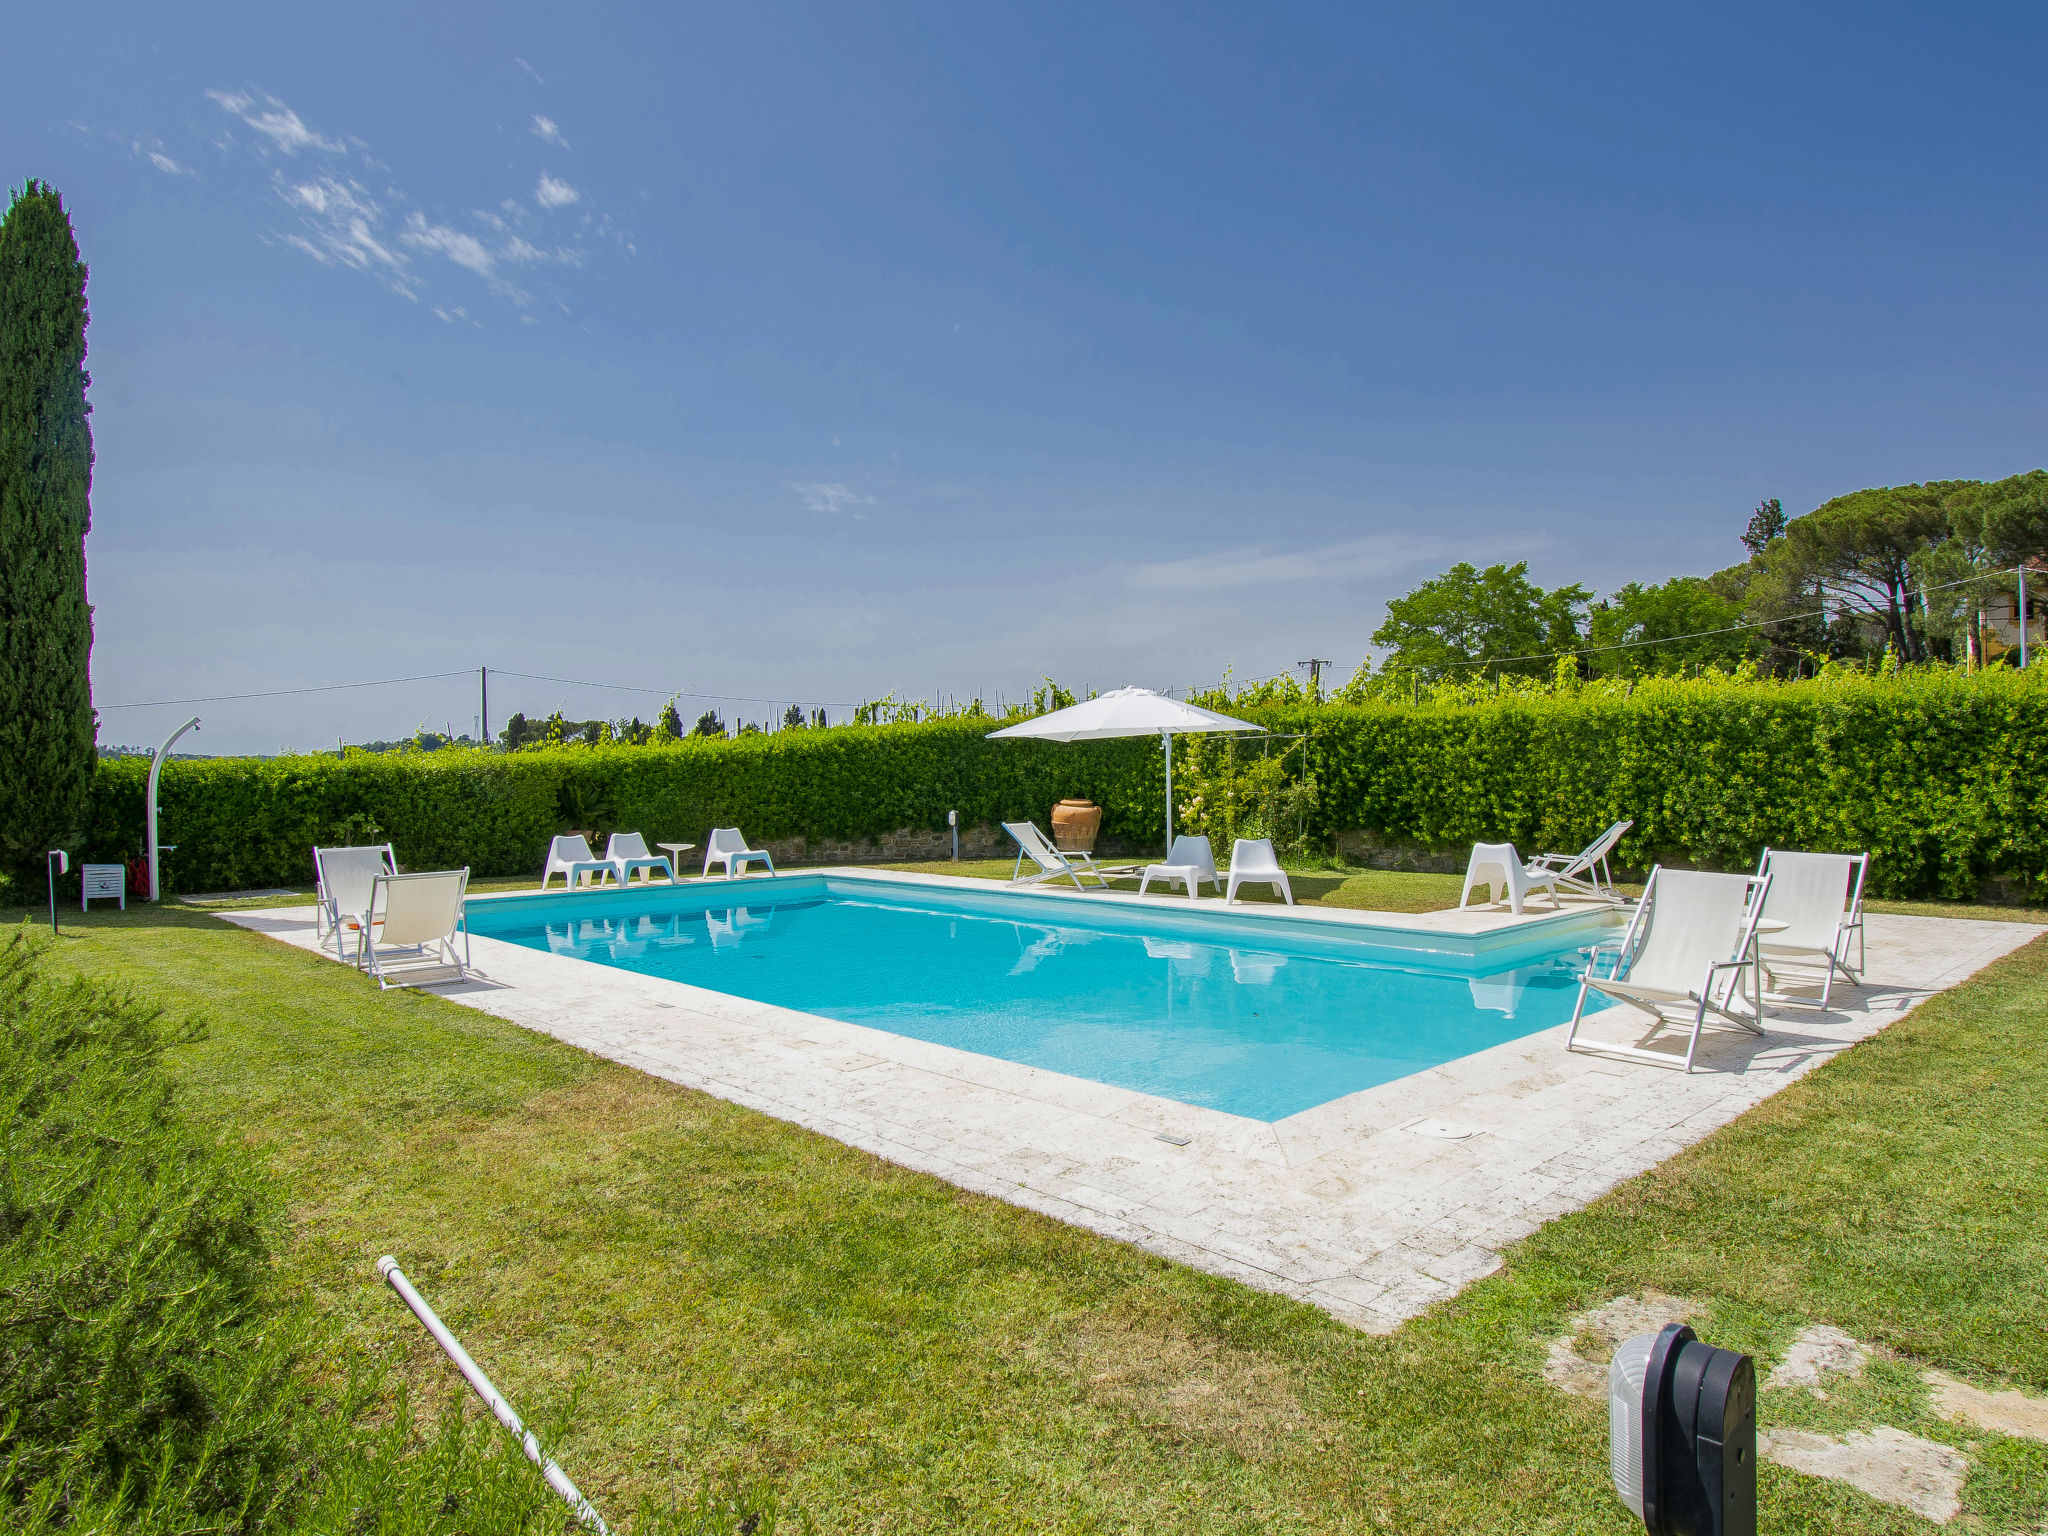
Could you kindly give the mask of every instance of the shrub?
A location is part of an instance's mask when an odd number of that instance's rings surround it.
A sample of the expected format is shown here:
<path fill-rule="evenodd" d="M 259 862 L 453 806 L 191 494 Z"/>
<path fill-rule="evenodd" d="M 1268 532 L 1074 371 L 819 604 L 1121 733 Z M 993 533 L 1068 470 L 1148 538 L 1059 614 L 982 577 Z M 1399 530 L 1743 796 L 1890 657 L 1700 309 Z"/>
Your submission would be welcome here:
<path fill-rule="evenodd" d="M 161 1058 L 166 1036 L 153 1012 L 100 986 L 49 984 L 35 976 L 33 945 L 18 932 L 0 951 L 0 1135 L 7 1176 L 0 1188 L 0 1279 L 9 1325 L 0 1335 L 1 1506 L 32 1504 L 52 1491 L 125 1490 L 139 1499 L 153 1484 L 173 1493 L 197 1516 L 239 1519 L 274 1498 L 287 1480 L 284 1423 L 292 1345 L 262 1301 L 278 1205 L 250 1157 L 206 1142 L 175 1117 Z"/>
<path fill-rule="evenodd" d="M 1872 851 L 1875 893 L 1969 897 L 1996 877 L 2048 898 L 2048 673 L 1993 668 L 1970 677 L 1944 668 L 1893 675 L 1831 674 L 1810 682 L 1709 678 L 1440 688 L 1417 702 L 1212 701 L 1294 740 L 1267 753 L 1217 738 L 1183 737 L 1176 748 L 1176 797 L 1184 828 L 1326 848 L 1348 831 L 1437 850 L 1508 839 L 1525 848 L 1574 849 L 1621 816 L 1636 820 L 1620 858 L 1638 870 L 1659 859 L 1708 867 L 1748 868 L 1765 845 Z M 468 750 L 177 762 L 165 771 L 161 794 L 171 887 L 186 890 L 310 882 L 313 844 L 390 837 L 408 868 L 468 866 L 479 875 L 537 873 L 554 832 L 630 828 L 657 840 L 702 840 L 712 825 L 740 825 L 752 839 L 875 837 L 905 828 L 940 830 L 950 808 L 968 825 L 1046 816 L 1057 799 L 1082 794 L 1102 805 L 1107 844 L 1150 849 L 1159 842 L 1160 747 L 1150 738 L 1066 744 L 988 740 L 989 719 L 945 720 L 497 754 Z M 140 847 L 146 759 L 108 759 L 95 779 L 87 853 L 109 859 Z"/>
<path fill-rule="evenodd" d="M 416 1424 L 404 1393 L 388 1393 L 339 1338 L 323 1339 L 318 1315 L 281 1298 L 269 1272 L 281 1205 L 269 1176 L 248 1151 L 207 1138 L 177 1116 L 163 1049 L 197 1032 L 167 1030 L 155 1012 L 104 986 L 53 983 L 37 975 L 38 944 L 19 931 L 0 948 L 0 1303 L 0 1530 L 25 1536 L 287 1531 L 391 1536 L 561 1532 L 564 1508 L 495 1423 L 459 1400 L 431 1426 Z M 644 1507 L 634 1528 L 651 1536 L 774 1531 L 778 1519 L 770 1496 L 716 1497 L 707 1487 L 691 1506 Z M 339 1391 L 324 1391 L 306 1377 L 304 1362 L 339 1355 L 351 1370 Z"/>

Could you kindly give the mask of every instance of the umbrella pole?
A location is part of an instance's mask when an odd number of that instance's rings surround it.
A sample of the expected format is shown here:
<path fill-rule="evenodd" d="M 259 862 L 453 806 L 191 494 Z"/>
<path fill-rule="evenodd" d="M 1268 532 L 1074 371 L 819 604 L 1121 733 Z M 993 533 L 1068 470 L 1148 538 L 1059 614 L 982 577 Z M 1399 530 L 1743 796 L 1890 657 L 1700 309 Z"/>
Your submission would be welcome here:
<path fill-rule="evenodd" d="M 1162 732 L 1165 764 L 1166 799 L 1166 835 L 1165 856 L 1171 858 L 1174 830 L 1172 756 L 1172 732 Z"/>

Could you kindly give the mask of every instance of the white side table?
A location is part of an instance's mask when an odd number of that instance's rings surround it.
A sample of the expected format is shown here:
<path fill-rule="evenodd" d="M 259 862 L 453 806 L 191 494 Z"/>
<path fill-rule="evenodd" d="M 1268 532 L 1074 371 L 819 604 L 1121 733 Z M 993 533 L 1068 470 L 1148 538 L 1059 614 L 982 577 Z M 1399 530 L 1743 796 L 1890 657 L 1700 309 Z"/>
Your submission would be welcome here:
<path fill-rule="evenodd" d="M 693 843 L 662 842 L 655 845 L 670 855 L 673 878 L 679 882 L 682 877 L 682 854 L 693 850 L 697 845 Z"/>
<path fill-rule="evenodd" d="M 89 902 L 94 899 L 116 899 L 125 911 L 126 866 L 122 864 L 87 864 L 81 865 L 81 910 L 89 910 Z"/>

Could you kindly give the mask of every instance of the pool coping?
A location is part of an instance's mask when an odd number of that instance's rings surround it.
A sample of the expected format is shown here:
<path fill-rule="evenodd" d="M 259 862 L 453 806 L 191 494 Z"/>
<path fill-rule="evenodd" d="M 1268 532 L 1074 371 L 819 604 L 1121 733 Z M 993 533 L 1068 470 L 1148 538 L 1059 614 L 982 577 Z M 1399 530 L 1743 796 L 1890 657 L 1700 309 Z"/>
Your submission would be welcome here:
<path fill-rule="evenodd" d="M 1268 1123 L 480 936 L 473 979 L 434 991 L 608 1058 L 807 1127 L 890 1160 L 1224 1276 L 1299 1298 L 1369 1331 L 1388 1330 L 1499 1266 L 1499 1248 L 1666 1158 L 1933 995 L 2048 928 L 1971 920 L 1871 916 L 1867 986 L 1835 989 L 1837 1007 L 1767 1020 L 1767 1036 L 1710 1031 L 1697 1074 L 1562 1050 L 1561 1024 Z M 215 913 L 221 920 L 315 950 L 311 907 Z M 1633 1036 L 1620 1009 L 1588 1016 L 1594 1037 Z M 863 877 L 967 885 L 961 879 L 864 870 Z"/>

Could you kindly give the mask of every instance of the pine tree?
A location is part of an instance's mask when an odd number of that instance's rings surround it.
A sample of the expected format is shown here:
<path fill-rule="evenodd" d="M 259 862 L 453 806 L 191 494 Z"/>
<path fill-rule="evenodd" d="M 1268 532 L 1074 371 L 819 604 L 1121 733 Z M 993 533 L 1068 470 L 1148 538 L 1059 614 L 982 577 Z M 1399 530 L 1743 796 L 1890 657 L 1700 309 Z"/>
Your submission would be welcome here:
<path fill-rule="evenodd" d="M 90 693 L 91 610 L 86 600 L 84 539 L 90 524 L 91 441 L 85 360 L 86 278 L 68 215 L 56 190 L 32 179 L 12 197 L 0 230 L 0 859 L 20 866 L 73 830 L 95 762 L 96 723 Z"/>

